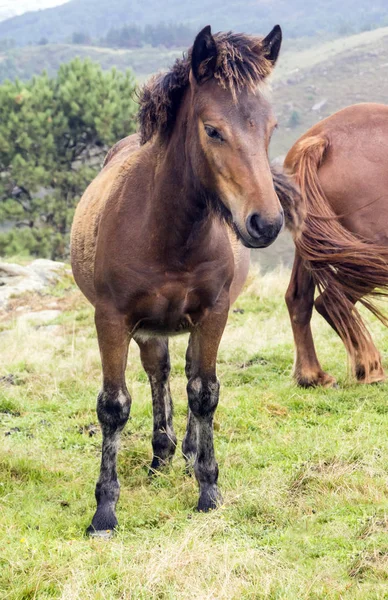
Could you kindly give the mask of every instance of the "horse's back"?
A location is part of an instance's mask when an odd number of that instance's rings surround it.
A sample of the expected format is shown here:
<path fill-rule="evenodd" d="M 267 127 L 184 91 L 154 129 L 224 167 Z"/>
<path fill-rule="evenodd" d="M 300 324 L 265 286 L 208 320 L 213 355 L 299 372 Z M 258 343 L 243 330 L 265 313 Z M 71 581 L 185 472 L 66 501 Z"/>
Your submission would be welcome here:
<path fill-rule="evenodd" d="M 341 223 L 351 232 L 381 244 L 388 244 L 388 106 L 380 104 L 366 103 L 348 107 L 323 120 L 305 133 L 291 149 L 286 158 L 286 167 L 298 163 L 298 153 L 309 151 L 309 145 L 312 150 L 322 144 L 322 153 L 317 165 L 319 182 L 326 198 L 335 214 L 341 215 Z"/>
<path fill-rule="evenodd" d="M 112 191 L 117 181 L 125 169 L 129 157 L 139 149 L 138 135 L 136 134 L 122 140 L 112 147 L 105 158 L 102 170 L 90 184 L 83 195 L 76 209 L 73 222 L 71 236 L 71 261 L 74 277 L 79 287 L 93 305 L 95 301 L 94 276 L 94 268 L 97 239 L 101 218 Z"/>

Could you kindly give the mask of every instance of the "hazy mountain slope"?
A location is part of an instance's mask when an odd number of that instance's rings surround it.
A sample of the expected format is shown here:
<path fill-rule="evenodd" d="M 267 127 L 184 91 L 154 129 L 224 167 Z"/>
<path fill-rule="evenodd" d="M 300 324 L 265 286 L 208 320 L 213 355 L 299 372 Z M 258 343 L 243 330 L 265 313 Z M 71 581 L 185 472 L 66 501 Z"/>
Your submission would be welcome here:
<path fill-rule="evenodd" d="M 138 0 L 73 0 L 63 5 L 37 12 L 25 14 L 0 23 L 0 38 L 15 38 L 20 45 L 39 41 L 43 36 L 50 41 L 62 41 L 70 37 L 74 31 L 85 31 L 95 38 L 103 35 L 112 27 L 132 22 L 141 25 L 163 21 L 168 22 L 189 22 L 198 27 L 210 22 L 215 29 L 225 29 L 244 30 L 252 32 L 264 32 L 277 22 L 282 24 L 287 35 L 297 36 L 312 35 L 321 31 L 332 33 L 346 29 L 350 31 L 388 23 L 388 13 L 387 0 L 372 0 L 366 4 L 364 0 L 317 0 L 308 4 L 303 0 L 247 0 L 243 2 L 236 0 L 174 0 L 163 1 L 153 0 L 146 2 Z"/>
<path fill-rule="evenodd" d="M 273 99 L 280 126 L 271 145 L 271 156 L 283 155 L 296 139 L 309 127 L 319 120 L 347 105 L 362 101 L 388 102 L 388 27 L 386 27 L 322 44 L 303 50 L 293 50 L 292 42 L 288 44 L 289 50 L 282 53 L 273 77 Z M 50 45 L 16 49 L 0 55 L 0 81 L 7 77 L 27 79 L 46 68 L 53 75 L 60 65 L 76 56 L 90 57 L 107 69 L 115 66 L 119 69 L 132 68 L 140 82 L 153 72 L 168 67 L 182 51 L 166 51 L 149 48 L 130 50 L 117 50 L 62 44 Z"/>
<path fill-rule="evenodd" d="M 11 18 L 14 16 L 23 14 L 27 11 L 35 11 L 62 4 L 69 0 L 0 0 L 0 21 Z"/>
<path fill-rule="evenodd" d="M 311 65 L 304 62 L 306 58 L 304 53 L 284 54 L 282 63 L 290 65 L 286 71 L 280 62 L 278 78 L 274 79 L 273 100 L 279 121 L 279 128 L 274 137 L 271 150 L 273 156 L 285 153 L 302 133 L 318 121 L 351 104 L 363 102 L 376 102 L 388 104 L 388 27 L 355 37 L 359 44 L 351 46 L 351 38 L 344 39 L 344 46 L 335 52 L 330 51 L 329 47 L 321 47 L 324 59 Z"/>
<path fill-rule="evenodd" d="M 5 80 L 18 78 L 24 80 L 30 79 L 33 75 L 45 70 L 53 76 L 61 64 L 69 61 L 76 57 L 89 58 L 97 62 L 105 69 L 115 67 L 120 70 L 132 69 L 139 80 L 143 80 L 152 73 L 169 67 L 177 56 L 181 55 L 183 50 L 169 50 L 157 49 L 151 47 L 131 50 L 115 50 L 104 48 L 66 44 L 50 44 L 41 46 L 33 46 L 26 48 L 19 48 L 0 54 L 0 82 Z"/>

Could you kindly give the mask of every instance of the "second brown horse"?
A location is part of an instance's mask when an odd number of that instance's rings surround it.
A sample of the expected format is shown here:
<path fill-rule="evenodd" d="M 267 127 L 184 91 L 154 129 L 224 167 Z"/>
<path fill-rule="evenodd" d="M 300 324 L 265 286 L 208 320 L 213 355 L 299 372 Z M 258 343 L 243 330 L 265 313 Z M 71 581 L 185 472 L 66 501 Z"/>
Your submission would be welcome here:
<path fill-rule="evenodd" d="M 296 354 L 294 376 L 301 386 L 333 386 L 336 380 L 321 368 L 315 351 L 310 322 L 314 304 L 317 310 L 342 338 L 348 351 L 355 376 L 360 383 L 382 382 L 384 374 L 380 355 L 354 304 L 361 302 L 387 325 L 387 318 L 373 302 L 373 296 L 385 296 L 388 291 L 388 106 L 369 103 L 352 106 L 340 111 L 316 125 L 300 138 L 287 155 L 285 165 L 299 184 L 306 211 L 306 219 L 302 234 L 296 241 L 296 253 L 290 284 L 286 296 L 295 340 Z M 319 293 L 314 303 L 314 293 L 317 287 Z"/>
<path fill-rule="evenodd" d="M 95 308 L 95 320 L 103 368 L 102 389 L 98 397 L 97 411 L 103 434 L 101 469 L 96 489 L 97 509 L 88 533 L 102 536 L 117 525 L 115 507 L 120 493 L 116 465 L 119 436 L 129 416 L 131 401 L 125 381 L 128 346 L 131 337 L 139 344 L 142 363 L 151 383 L 154 419 L 152 470 L 157 469 L 172 457 L 176 447 L 169 382 L 168 336 L 190 331 L 187 365 L 189 414 L 182 452 L 188 461 L 193 460 L 200 491 L 198 509 L 204 511 L 214 508 L 220 499 L 217 485 L 218 469 L 213 446 L 213 416 L 218 403 L 219 385 L 216 375 L 216 359 L 230 304 L 241 290 L 249 265 L 249 248 L 265 247 L 275 240 L 283 224 L 284 214 L 275 190 L 267 155 L 268 144 L 276 123 L 265 93 L 265 81 L 276 61 L 281 43 L 281 29 L 277 26 L 265 39 L 236 34 L 212 34 L 208 26 L 199 33 L 187 57 L 177 61 L 171 71 L 155 78 L 143 90 L 140 100 L 140 147 L 138 136 L 131 136 L 112 149 L 100 174 L 89 187 L 78 206 L 73 223 L 71 253 L 74 276 L 80 288 Z M 279 194 L 288 185 L 279 178 Z"/>

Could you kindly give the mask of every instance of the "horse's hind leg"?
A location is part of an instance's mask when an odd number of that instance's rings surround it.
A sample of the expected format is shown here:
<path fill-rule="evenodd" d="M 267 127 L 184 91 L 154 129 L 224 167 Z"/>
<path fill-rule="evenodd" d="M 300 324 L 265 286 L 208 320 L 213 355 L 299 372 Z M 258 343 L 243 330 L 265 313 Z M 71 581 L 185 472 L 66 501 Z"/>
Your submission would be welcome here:
<path fill-rule="evenodd" d="M 290 317 L 293 333 L 295 345 L 295 352 L 294 375 L 297 383 L 303 387 L 318 386 L 331 387 L 336 383 L 334 378 L 322 370 L 317 357 L 314 345 L 311 328 L 311 319 L 314 302 L 314 296 L 315 286 L 311 275 L 306 269 L 301 258 L 296 251 L 290 282 L 286 294 L 286 302 Z"/>
<path fill-rule="evenodd" d="M 359 383 L 375 383 L 384 381 L 385 377 L 380 354 L 374 344 L 372 339 L 369 334 L 356 338 L 350 331 L 350 341 L 353 347 L 347 348 L 352 365 L 352 369 Z M 325 295 L 329 292 L 323 292 L 315 301 L 315 308 L 334 330 L 344 342 L 343 337 L 335 326 L 328 313 L 325 304 Z M 349 308 L 356 303 L 359 298 L 349 298 L 350 303 Z"/>
<path fill-rule="evenodd" d="M 127 360 L 129 337 L 125 318 L 108 305 L 100 306 L 96 305 L 95 320 L 102 363 L 103 375 L 102 389 L 98 396 L 97 407 L 97 413 L 101 425 L 103 437 L 100 475 L 96 487 L 95 495 L 97 502 L 97 508 L 91 524 L 87 531 L 90 535 L 100 535 L 105 536 L 107 532 L 113 530 L 117 524 L 115 509 L 119 496 L 119 484 L 117 474 L 117 456 L 120 432 L 124 427 L 129 417 L 131 401 L 125 382 L 125 371 Z"/>
<path fill-rule="evenodd" d="M 188 408 L 186 431 L 182 443 L 182 450 L 183 456 L 186 462 L 186 469 L 188 473 L 190 473 L 195 460 L 197 449 L 197 428 L 196 421 L 189 407 Z M 192 370 L 192 338 L 190 335 L 186 356 L 186 364 L 185 369 L 187 380 L 190 381 Z"/>
<path fill-rule="evenodd" d="M 148 376 L 151 386 L 153 409 L 153 435 L 152 439 L 153 453 L 153 457 L 150 469 L 150 475 L 155 470 L 159 469 L 171 459 L 175 451 L 177 442 L 173 427 L 173 407 L 169 384 L 170 364 L 167 339 L 159 338 L 152 338 L 145 341 L 135 338 L 140 349 L 140 353 L 142 364 Z"/>
<path fill-rule="evenodd" d="M 218 468 L 214 453 L 213 436 L 213 418 L 218 403 L 219 391 L 219 383 L 216 376 L 216 361 L 218 348 L 227 319 L 228 305 L 220 311 L 213 311 L 201 325 L 193 331 L 191 338 L 192 351 L 191 372 L 187 387 L 189 406 L 197 432 L 197 449 L 194 466 L 194 471 L 199 485 L 200 491 L 198 506 L 199 511 L 207 511 L 216 507 L 221 499 L 217 488 Z"/>

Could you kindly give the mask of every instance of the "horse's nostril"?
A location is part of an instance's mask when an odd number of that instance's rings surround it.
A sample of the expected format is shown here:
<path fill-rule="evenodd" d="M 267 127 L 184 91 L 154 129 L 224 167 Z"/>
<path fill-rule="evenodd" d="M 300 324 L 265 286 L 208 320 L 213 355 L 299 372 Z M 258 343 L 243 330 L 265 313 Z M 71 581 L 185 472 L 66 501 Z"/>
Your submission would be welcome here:
<path fill-rule="evenodd" d="M 266 239 L 270 240 L 275 238 L 280 231 L 283 225 L 284 219 L 283 212 L 281 212 L 276 218 L 270 221 L 265 218 L 261 217 L 260 213 L 253 213 L 247 218 L 246 223 L 246 227 L 249 235 L 256 240 L 262 239 Z"/>
<path fill-rule="evenodd" d="M 253 237 L 257 237 L 260 236 L 260 216 L 256 213 L 254 213 L 247 218 L 246 225 L 248 233 Z"/>

